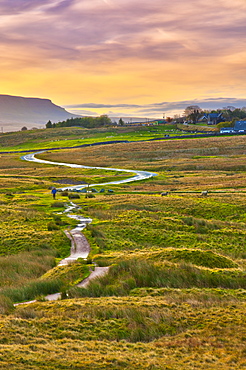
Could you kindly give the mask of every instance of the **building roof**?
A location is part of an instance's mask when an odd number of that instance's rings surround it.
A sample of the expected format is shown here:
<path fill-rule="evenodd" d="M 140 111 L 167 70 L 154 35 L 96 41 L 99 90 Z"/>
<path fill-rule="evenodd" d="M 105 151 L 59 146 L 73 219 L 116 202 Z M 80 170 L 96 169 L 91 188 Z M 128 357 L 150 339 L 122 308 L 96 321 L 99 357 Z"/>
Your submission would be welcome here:
<path fill-rule="evenodd" d="M 246 131 L 246 121 L 236 121 L 235 123 L 234 130 L 235 130 L 237 131 L 242 130 Z"/>
<path fill-rule="evenodd" d="M 222 112 L 218 113 L 205 113 L 203 117 L 201 118 L 204 119 L 211 119 L 222 118 Z"/>

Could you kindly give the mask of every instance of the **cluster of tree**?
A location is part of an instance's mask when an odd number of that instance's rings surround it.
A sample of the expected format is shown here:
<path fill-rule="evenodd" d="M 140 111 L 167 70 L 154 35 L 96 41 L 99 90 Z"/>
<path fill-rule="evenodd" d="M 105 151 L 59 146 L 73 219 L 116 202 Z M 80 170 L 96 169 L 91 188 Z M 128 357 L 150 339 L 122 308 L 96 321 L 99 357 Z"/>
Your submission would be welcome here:
<path fill-rule="evenodd" d="M 65 121 L 60 122 L 56 123 L 53 123 L 49 120 L 46 125 L 46 128 L 70 127 L 75 127 L 73 126 L 88 128 L 94 128 L 111 125 L 112 123 L 111 119 L 106 115 L 101 115 L 103 116 L 95 117 L 81 117 L 68 119 Z"/>
<path fill-rule="evenodd" d="M 244 108 L 237 108 L 232 110 L 228 109 L 224 109 L 220 111 L 222 112 L 224 117 L 227 121 L 231 121 L 242 120 L 246 119 L 246 109 Z"/>
<path fill-rule="evenodd" d="M 228 122 L 232 122 L 233 123 L 238 120 L 242 120 L 246 119 L 246 108 L 233 108 L 235 107 L 212 110 L 202 110 L 199 106 L 193 105 L 195 106 L 188 106 L 185 110 L 184 114 L 186 119 L 187 120 L 194 124 L 198 122 L 205 114 L 214 113 L 218 113 L 216 114 L 222 113 L 223 119 Z"/>

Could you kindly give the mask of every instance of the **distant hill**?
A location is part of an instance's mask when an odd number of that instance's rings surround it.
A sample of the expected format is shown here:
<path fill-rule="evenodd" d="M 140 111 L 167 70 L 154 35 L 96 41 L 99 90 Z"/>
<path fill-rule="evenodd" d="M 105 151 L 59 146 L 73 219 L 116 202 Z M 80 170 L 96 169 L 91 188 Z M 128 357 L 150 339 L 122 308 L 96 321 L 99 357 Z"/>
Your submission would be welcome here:
<path fill-rule="evenodd" d="M 0 123 L 1 131 L 7 132 L 8 131 L 14 131 L 19 130 L 25 125 L 28 129 L 35 127 L 40 128 L 44 128 L 46 123 L 50 120 L 53 122 L 63 121 L 69 118 L 76 117 L 81 117 L 68 112 L 63 108 L 52 103 L 52 101 L 48 99 L 34 98 L 27 98 L 15 96 L 4 95 L 0 95 Z"/>

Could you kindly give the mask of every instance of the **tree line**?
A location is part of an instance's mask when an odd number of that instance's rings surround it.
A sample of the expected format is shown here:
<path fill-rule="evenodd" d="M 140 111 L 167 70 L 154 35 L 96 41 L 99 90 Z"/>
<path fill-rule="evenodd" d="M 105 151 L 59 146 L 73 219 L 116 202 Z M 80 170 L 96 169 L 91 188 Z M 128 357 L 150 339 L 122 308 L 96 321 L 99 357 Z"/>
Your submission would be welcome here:
<path fill-rule="evenodd" d="M 53 123 L 49 120 L 46 125 L 46 128 L 50 128 L 69 127 L 75 127 L 73 126 L 88 128 L 94 128 L 111 125 L 112 123 L 111 119 L 106 115 L 102 115 L 98 117 L 83 117 L 71 118 L 61 122 L 55 123 Z"/>

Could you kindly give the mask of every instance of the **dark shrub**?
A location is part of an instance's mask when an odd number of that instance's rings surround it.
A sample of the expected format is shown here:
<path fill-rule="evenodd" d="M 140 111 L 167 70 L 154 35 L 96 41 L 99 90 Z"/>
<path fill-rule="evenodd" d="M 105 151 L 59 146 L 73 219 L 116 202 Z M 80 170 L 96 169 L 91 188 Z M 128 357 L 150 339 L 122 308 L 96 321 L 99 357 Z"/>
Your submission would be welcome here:
<path fill-rule="evenodd" d="M 69 199 L 80 199 L 80 195 L 76 193 L 70 193 L 68 196 Z"/>
<path fill-rule="evenodd" d="M 54 222 L 52 221 L 47 224 L 48 231 L 59 230 L 59 226 Z"/>

